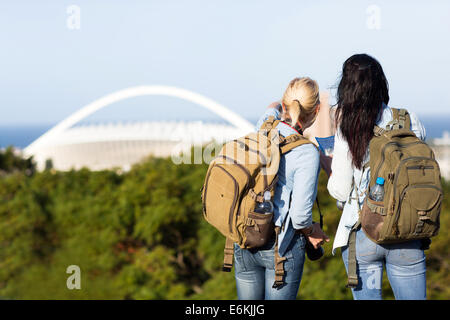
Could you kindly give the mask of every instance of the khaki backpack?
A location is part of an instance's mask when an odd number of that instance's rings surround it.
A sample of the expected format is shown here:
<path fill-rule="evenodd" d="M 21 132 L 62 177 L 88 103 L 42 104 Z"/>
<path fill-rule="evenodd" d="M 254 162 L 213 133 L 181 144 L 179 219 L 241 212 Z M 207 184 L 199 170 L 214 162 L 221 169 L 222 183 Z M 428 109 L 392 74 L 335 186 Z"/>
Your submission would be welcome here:
<path fill-rule="evenodd" d="M 439 218 L 443 197 L 440 170 L 432 149 L 424 142 L 418 138 L 410 128 L 411 122 L 408 112 L 404 109 L 392 109 L 394 119 L 383 129 L 377 126 L 374 130 L 374 135 L 369 145 L 370 159 L 363 169 L 370 167 L 370 182 L 362 208 L 359 213 L 359 221 L 353 228 L 349 241 L 349 279 L 348 286 L 353 287 L 357 285 L 355 249 L 356 237 L 356 230 L 360 225 L 365 234 L 373 241 L 378 244 L 398 243 L 412 240 L 429 238 L 437 235 L 440 226 Z M 369 191 L 375 184 L 377 177 L 384 177 L 384 201 L 376 202 L 369 198 Z"/>
<path fill-rule="evenodd" d="M 224 144 L 218 156 L 212 160 L 207 171 L 202 191 L 203 214 L 205 219 L 226 237 L 223 271 L 231 272 L 234 250 L 234 242 L 244 249 L 249 249 L 263 246 L 274 234 L 278 235 L 280 228 L 273 225 L 273 214 L 263 214 L 254 212 L 256 204 L 263 201 L 263 195 L 265 191 L 269 191 L 273 199 L 277 178 L 277 174 L 281 155 L 300 145 L 312 143 L 300 134 L 293 134 L 286 137 L 280 136 L 276 127 L 281 122 L 272 116 L 262 124 L 259 132 L 254 132 Z M 284 270 L 283 266 L 285 259 L 279 256 L 277 239 L 275 249 L 275 265 L 276 275 L 274 288 L 283 284 Z"/>

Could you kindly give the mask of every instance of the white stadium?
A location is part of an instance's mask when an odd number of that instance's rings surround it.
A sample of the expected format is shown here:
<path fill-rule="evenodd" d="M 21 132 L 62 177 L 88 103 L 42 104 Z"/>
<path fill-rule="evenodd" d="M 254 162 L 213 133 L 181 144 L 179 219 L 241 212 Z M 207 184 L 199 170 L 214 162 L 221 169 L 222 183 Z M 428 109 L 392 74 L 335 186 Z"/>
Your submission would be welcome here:
<path fill-rule="evenodd" d="M 33 156 L 38 169 L 42 170 L 46 165 L 47 161 L 51 160 L 53 168 L 59 170 L 79 169 L 85 167 L 94 170 L 117 168 L 127 170 L 135 163 L 150 155 L 161 157 L 173 156 L 191 149 L 192 145 L 202 145 L 214 141 L 220 143 L 239 137 L 253 130 L 253 125 L 242 117 L 225 107 L 199 94 L 183 89 L 165 86 L 140 86 L 126 89 L 110 94 L 93 102 L 82 108 L 59 123 L 33 142 L 23 150 L 25 156 Z M 230 124 L 205 123 L 201 121 L 185 122 L 168 121 L 164 122 L 142 122 L 122 124 L 83 125 L 75 126 L 79 122 L 95 112 L 121 100 L 144 95 L 162 95 L 175 97 L 189 101 L 213 112 Z"/>
<path fill-rule="evenodd" d="M 253 125 L 236 113 L 208 98 L 194 92 L 179 88 L 166 86 L 139 86 L 122 90 L 108 95 L 93 102 L 82 108 L 59 123 L 33 142 L 23 150 L 24 156 L 33 156 L 39 170 L 45 169 L 47 160 L 51 160 L 53 169 L 62 170 L 78 169 L 85 167 L 94 170 L 117 168 L 127 171 L 134 164 L 151 155 L 158 157 L 173 157 L 190 150 L 194 146 L 203 146 L 211 142 L 222 143 L 244 135 L 253 130 Z M 77 125 L 81 121 L 92 114 L 114 103 L 134 97 L 147 95 L 158 95 L 175 97 L 187 101 L 211 111 L 229 123 L 227 124 L 210 123 L 199 121 L 162 121 L 91 125 Z M 436 155 L 436 159 L 440 164 L 442 176 L 450 180 L 450 136 L 447 132 L 442 138 L 433 140 L 432 145 Z"/>

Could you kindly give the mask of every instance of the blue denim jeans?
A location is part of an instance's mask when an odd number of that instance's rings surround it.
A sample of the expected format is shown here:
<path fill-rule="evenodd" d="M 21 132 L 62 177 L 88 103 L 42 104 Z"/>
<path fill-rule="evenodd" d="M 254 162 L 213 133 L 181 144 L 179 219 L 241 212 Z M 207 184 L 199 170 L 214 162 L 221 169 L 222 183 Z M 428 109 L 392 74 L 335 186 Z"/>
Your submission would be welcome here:
<path fill-rule="evenodd" d="M 396 244 L 379 245 L 369 239 L 360 228 L 356 235 L 356 249 L 357 271 L 359 282 L 358 286 L 352 289 L 353 296 L 355 300 L 378 300 L 382 299 L 382 286 L 383 266 L 386 265 L 386 272 L 392 289 L 396 299 L 403 300 L 421 300 L 426 299 L 426 269 L 425 256 L 424 252 L 421 248 L 421 241 L 417 240 Z M 348 269 L 348 246 L 342 248 L 342 257 L 347 271 Z"/>
<path fill-rule="evenodd" d="M 296 234 L 292 240 L 284 256 L 287 258 L 284 263 L 285 275 L 284 280 L 286 284 L 276 289 L 272 288 L 275 278 L 274 257 L 275 241 L 273 240 L 263 247 L 253 250 L 241 249 L 236 243 L 234 248 L 235 274 L 238 298 L 242 300 L 292 300 L 296 299 L 302 275 L 305 256 L 305 240 L 304 236 Z"/>

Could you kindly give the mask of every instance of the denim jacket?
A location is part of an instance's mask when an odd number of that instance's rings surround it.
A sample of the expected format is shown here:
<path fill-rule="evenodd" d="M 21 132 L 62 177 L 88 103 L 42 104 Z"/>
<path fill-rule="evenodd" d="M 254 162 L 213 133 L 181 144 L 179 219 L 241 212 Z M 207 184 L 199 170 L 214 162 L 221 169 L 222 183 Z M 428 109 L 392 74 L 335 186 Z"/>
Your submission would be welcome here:
<path fill-rule="evenodd" d="M 312 144 L 306 144 L 295 148 L 281 156 L 278 172 L 278 181 L 276 187 L 273 201 L 274 205 L 274 221 L 276 226 L 282 226 L 284 221 L 284 227 L 281 231 L 278 239 L 280 256 L 284 256 L 295 234 L 295 229 L 301 229 L 309 227 L 312 223 L 312 210 L 317 193 L 318 176 L 320 170 L 319 153 L 316 147 Z M 273 108 L 269 108 L 259 120 L 256 126 L 256 130 L 259 130 L 263 122 L 272 116 L 280 120 L 280 112 Z M 287 136 L 297 133 L 297 131 L 285 123 L 279 123 L 277 128 L 281 136 Z"/>
<path fill-rule="evenodd" d="M 370 176 L 370 167 L 363 171 L 353 167 L 348 145 L 338 128 L 335 138 L 334 152 L 331 167 L 332 173 L 328 181 L 328 190 L 331 196 L 336 199 L 345 203 L 333 244 L 333 255 L 336 249 L 347 245 L 349 236 L 351 229 L 358 219 L 359 206 L 362 206 L 365 197 L 365 193 L 369 184 Z M 425 129 L 414 113 L 409 112 L 411 120 L 411 128 L 418 138 L 425 140 L 426 136 Z M 393 115 L 390 107 L 384 104 L 377 125 L 384 129 L 388 123 L 392 120 Z M 364 163 L 368 162 L 370 156 L 367 149 Z M 349 197 L 359 200 L 359 204 L 355 201 L 348 202 Z M 352 189 L 352 180 L 354 179 L 357 188 Z"/>

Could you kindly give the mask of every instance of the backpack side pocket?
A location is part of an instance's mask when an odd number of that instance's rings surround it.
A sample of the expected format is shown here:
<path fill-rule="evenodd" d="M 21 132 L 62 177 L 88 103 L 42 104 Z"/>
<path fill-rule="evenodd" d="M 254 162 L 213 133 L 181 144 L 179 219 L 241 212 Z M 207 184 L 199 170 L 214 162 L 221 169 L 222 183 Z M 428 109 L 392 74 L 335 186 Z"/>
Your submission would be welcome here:
<path fill-rule="evenodd" d="M 386 216 L 384 208 L 383 202 L 377 202 L 372 200 L 368 197 L 365 198 L 361 212 L 360 219 L 362 228 L 368 238 L 375 242 L 379 242 L 382 238 L 382 231 L 383 225 L 385 221 Z"/>

